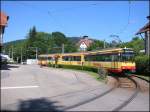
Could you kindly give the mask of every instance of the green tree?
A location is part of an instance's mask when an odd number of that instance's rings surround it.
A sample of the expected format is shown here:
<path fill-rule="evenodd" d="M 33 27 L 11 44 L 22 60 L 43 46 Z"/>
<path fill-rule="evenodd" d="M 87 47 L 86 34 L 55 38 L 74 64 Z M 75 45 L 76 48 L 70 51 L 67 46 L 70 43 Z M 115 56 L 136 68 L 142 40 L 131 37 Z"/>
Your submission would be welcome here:
<path fill-rule="evenodd" d="M 65 47 L 65 51 L 63 52 L 67 53 L 72 52 L 77 52 L 77 46 L 74 44 L 76 43 L 74 43 L 69 40 L 67 40 L 67 44 L 66 42 L 64 49 Z"/>
<path fill-rule="evenodd" d="M 94 40 L 94 42 L 86 49 L 89 51 L 98 49 L 102 49 L 104 46 L 104 42 L 99 40 Z"/>
<path fill-rule="evenodd" d="M 63 46 L 61 45 L 67 43 L 67 39 L 65 35 L 63 33 L 59 32 L 52 32 L 52 38 L 56 46 L 60 46 L 58 47 Z"/>
<path fill-rule="evenodd" d="M 64 47 L 67 45 L 68 41 L 67 37 L 62 33 L 60 32 L 52 32 L 51 45 L 50 44 L 51 48 L 50 52 L 53 53 L 61 53 L 62 51 L 62 46 L 64 43 L 65 46 Z"/>
<path fill-rule="evenodd" d="M 124 48 L 123 47 L 133 48 L 133 50 L 134 50 L 136 55 L 139 55 L 140 54 L 140 50 L 143 50 L 144 48 L 144 40 L 138 37 L 133 37 L 131 41 L 129 42 L 125 42 L 120 45 L 120 47 Z"/>
<path fill-rule="evenodd" d="M 20 62 L 21 60 L 21 52 L 22 54 L 22 59 L 23 61 L 26 60 L 26 55 L 24 51 L 25 51 L 26 47 L 25 44 L 26 46 L 26 40 L 22 39 L 24 40 L 20 40 L 9 42 L 5 44 L 4 43 L 5 54 L 9 55 L 11 59 L 12 57 L 12 51 L 13 53 L 13 57 L 14 61 L 16 61 Z"/>
<path fill-rule="evenodd" d="M 70 41 L 70 39 L 66 37 L 63 33 L 59 32 L 53 32 L 52 34 L 43 32 L 37 32 L 35 25 L 34 27 L 30 29 L 27 35 L 27 38 L 23 40 L 19 40 L 11 42 L 5 43 L 5 48 L 4 48 L 7 54 L 11 54 L 12 52 L 12 47 L 13 45 L 14 58 L 16 62 L 18 58 L 19 63 L 21 59 L 21 50 L 22 52 L 22 56 L 23 60 L 29 59 L 30 58 L 35 59 L 36 55 L 36 48 L 38 48 L 38 54 L 56 53 L 61 53 L 62 51 L 62 44 L 64 44 L 64 51 L 67 52 L 76 52 L 77 50 L 77 48 L 74 42 L 73 44 L 73 41 Z"/>
<path fill-rule="evenodd" d="M 34 48 L 38 46 L 35 45 L 37 34 L 36 28 L 34 25 L 33 28 L 30 29 L 28 34 L 27 37 L 27 41 L 26 45 L 27 51 L 26 50 L 27 58 L 34 58 L 35 56 L 35 50 L 33 50 L 33 48 L 36 49 Z"/>

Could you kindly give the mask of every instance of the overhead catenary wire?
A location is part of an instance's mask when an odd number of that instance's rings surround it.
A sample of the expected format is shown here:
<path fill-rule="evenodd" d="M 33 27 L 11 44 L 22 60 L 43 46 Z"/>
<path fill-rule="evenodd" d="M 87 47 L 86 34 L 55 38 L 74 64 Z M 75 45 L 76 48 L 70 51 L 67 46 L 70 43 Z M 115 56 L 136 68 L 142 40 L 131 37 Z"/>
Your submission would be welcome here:
<path fill-rule="evenodd" d="M 53 11 L 49 10 L 45 10 L 48 16 L 50 16 L 52 20 L 53 20 L 55 24 L 58 24 L 56 26 L 60 28 L 64 29 L 64 24 L 63 26 L 62 21 L 61 23 L 59 19 L 54 17 L 53 13 L 61 12 L 66 11 L 70 11 L 68 10 L 74 9 L 83 8 L 83 5 L 80 5 L 82 6 L 68 8 L 63 9 L 62 8 L 60 12 L 60 10 L 55 10 Z M 35 10 L 35 9 L 41 12 L 42 13 L 43 13 L 43 9 L 42 11 L 38 6 L 38 8 L 33 5 L 29 4 L 31 5 L 25 3 L 21 1 L 22 2 L 17 2 L 20 4 L 24 6 L 30 7 L 31 8 Z M 96 3 L 90 3 L 92 4 L 84 5 L 85 6 L 90 6 L 99 5 Z"/>
<path fill-rule="evenodd" d="M 63 28 L 63 26 L 58 20 L 58 18 L 56 22 L 56 18 L 54 18 L 54 17 L 51 12 L 52 11 L 46 10 L 45 10 L 48 16 L 51 17 L 52 21 L 56 24 L 58 24 L 56 26 L 60 28 Z M 36 9 L 38 13 L 39 10 L 41 14 L 42 12 L 43 14 L 43 10 L 41 10 L 38 6 L 38 8 L 33 5 L 29 4 L 31 5 L 25 3 L 21 1 L 22 2 L 17 2 L 23 6 L 28 7 L 29 7 L 34 10 Z"/>
<path fill-rule="evenodd" d="M 128 11 L 128 18 L 127 23 L 118 33 L 118 35 L 122 33 L 129 27 L 130 23 L 131 11 L 131 1 L 129 0 L 128 4 L 129 2 Z"/>
<path fill-rule="evenodd" d="M 123 33 L 124 33 L 125 29 L 126 31 L 129 26 L 131 22 L 130 23 L 131 13 L 131 1 L 129 0 L 128 3 L 128 15 L 127 22 L 124 26 L 117 34 L 113 34 L 108 37 L 113 37 L 115 40 L 120 40 L 118 41 L 122 43 L 121 39 L 119 38 L 120 36 L 119 35 Z M 114 37 L 115 37 L 116 38 L 114 38 Z"/>

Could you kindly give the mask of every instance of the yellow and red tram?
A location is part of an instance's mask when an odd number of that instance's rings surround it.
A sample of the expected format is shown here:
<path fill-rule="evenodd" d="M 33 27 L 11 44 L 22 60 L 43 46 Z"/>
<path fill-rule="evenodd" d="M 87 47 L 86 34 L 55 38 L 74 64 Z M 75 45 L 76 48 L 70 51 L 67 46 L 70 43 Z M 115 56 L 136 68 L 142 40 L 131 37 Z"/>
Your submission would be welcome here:
<path fill-rule="evenodd" d="M 98 68 L 102 68 L 112 73 L 119 73 L 129 71 L 134 72 L 136 68 L 135 66 L 135 62 L 133 62 L 133 58 L 134 54 L 133 50 L 130 48 L 112 48 L 110 49 L 106 49 L 94 51 L 82 52 L 70 53 L 66 53 L 60 54 L 62 53 L 54 54 L 45 54 L 39 55 L 39 58 L 38 63 L 41 65 L 47 65 L 48 63 L 55 64 L 56 64 L 57 61 L 57 64 L 66 65 L 74 65 L 85 66 L 89 66 Z"/>

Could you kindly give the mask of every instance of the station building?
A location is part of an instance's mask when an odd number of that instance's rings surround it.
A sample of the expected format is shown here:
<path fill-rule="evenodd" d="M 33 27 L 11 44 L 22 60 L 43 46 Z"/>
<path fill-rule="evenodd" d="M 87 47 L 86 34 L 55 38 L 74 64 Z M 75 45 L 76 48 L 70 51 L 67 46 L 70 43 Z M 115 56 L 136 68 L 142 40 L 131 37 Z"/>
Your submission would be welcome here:
<path fill-rule="evenodd" d="M 141 36 L 144 40 L 145 46 L 145 50 L 144 50 L 146 55 L 150 55 L 150 16 L 147 17 L 147 18 L 149 21 L 147 24 L 140 29 L 139 30 L 136 34 L 137 35 L 141 35 Z"/>
<path fill-rule="evenodd" d="M 5 30 L 6 25 L 7 27 L 7 21 L 8 23 L 9 16 L 7 16 L 4 12 L 0 12 L 0 47 L 2 47 L 3 41 L 3 37 Z"/>

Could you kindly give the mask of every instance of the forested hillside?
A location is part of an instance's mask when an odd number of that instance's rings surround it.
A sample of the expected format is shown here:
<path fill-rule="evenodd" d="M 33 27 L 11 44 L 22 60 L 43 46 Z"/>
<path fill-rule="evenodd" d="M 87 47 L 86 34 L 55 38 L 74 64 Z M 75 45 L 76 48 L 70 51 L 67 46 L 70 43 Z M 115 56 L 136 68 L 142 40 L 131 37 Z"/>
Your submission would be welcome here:
<path fill-rule="evenodd" d="M 17 60 L 18 57 L 19 61 L 22 53 L 23 59 L 24 60 L 26 60 L 28 58 L 35 58 L 35 54 L 37 48 L 38 51 L 38 54 L 57 53 L 61 53 L 62 52 L 62 48 L 64 47 L 64 51 L 65 53 L 70 52 L 76 52 L 78 51 L 78 47 L 76 46 L 77 42 L 82 38 L 80 37 L 67 37 L 61 32 L 54 32 L 50 33 L 42 32 L 38 32 L 36 29 L 36 27 L 34 27 L 30 29 L 26 37 L 26 39 L 19 40 L 8 42 L 4 44 L 3 51 L 11 57 L 13 52 L 13 56 L 14 60 Z M 110 43 L 106 42 L 105 43 L 105 48 L 120 47 L 128 47 L 133 48 L 136 54 L 137 55 L 138 55 L 140 50 L 144 49 L 144 40 L 138 37 L 134 37 L 131 41 L 127 42 L 121 42 L 121 43 L 114 40 L 111 42 Z M 100 40 L 93 39 L 93 43 L 92 44 L 87 50 L 91 51 L 92 50 L 103 49 L 104 47 L 104 41 Z"/>

